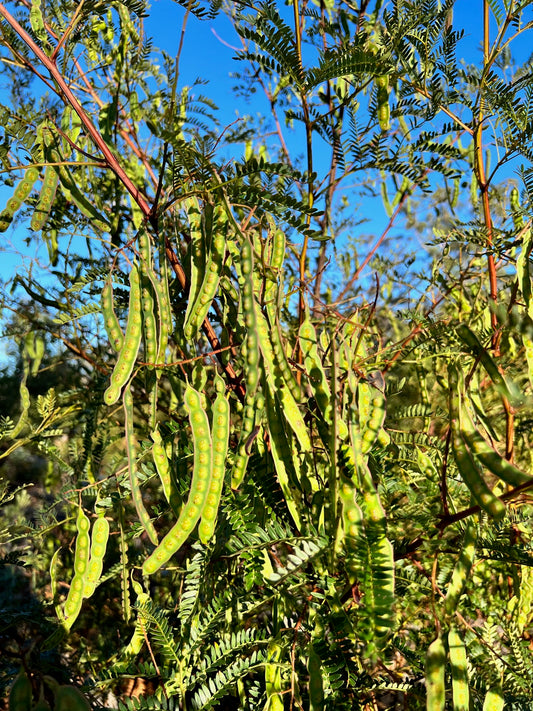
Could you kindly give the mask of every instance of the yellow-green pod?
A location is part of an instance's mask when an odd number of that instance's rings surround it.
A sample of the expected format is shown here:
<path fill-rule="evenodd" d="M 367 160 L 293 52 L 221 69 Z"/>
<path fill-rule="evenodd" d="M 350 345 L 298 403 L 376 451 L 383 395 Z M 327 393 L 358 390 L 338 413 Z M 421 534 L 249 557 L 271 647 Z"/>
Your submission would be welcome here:
<path fill-rule="evenodd" d="M 44 226 L 49 216 L 55 197 L 59 180 L 59 173 L 55 166 L 50 165 L 46 167 L 38 201 L 34 211 L 30 225 L 32 230 L 37 231 L 41 230 Z"/>
<path fill-rule="evenodd" d="M 102 313 L 104 320 L 104 324 L 110 343 L 117 353 L 123 347 L 124 335 L 113 307 L 113 289 L 110 274 L 105 281 L 101 297 L 101 303 Z"/>
<path fill-rule="evenodd" d="M 446 652 L 442 638 L 439 635 L 430 645 L 427 651 L 425 669 L 426 691 L 426 707 L 427 711 L 445 711 L 445 674 Z"/>
<path fill-rule="evenodd" d="M 463 591 L 474 561 L 477 541 L 477 529 L 476 524 L 472 521 L 468 521 L 466 530 L 459 558 L 454 568 L 449 586 L 446 594 L 445 603 L 445 609 L 447 614 L 451 615 L 455 612 L 458 603 Z"/>
<path fill-rule="evenodd" d="M 281 653 L 281 647 L 277 639 L 273 639 L 268 643 L 267 658 L 265 665 L 265 685 L 267 700 L 264 709 L 270 711 L 283 711 L 284 707 L 282 693 L 282 681 L 280 661 Z"/>
<path fill-rule="evenodd" d="M 503 711 L 504 707 L 504 697 L 501 688 L 495 687 L 488 691 L 485 697 L 482 711 Z"/>
<path fill-rule="evenodd" d="M 200 540 L 205 544 L 210 540 L 214 533 L 216 520 L 224 482 L 225 469 L 230 430 L 230 407 L 229 402 L 223 391 L 218 392 L 213 407 L 212 440 L 213 455 L 212 470 L 208 492 L 202 512 L 198 532 Z M 219 380 L 221 387 L 225 387 L 223 382 Z"/>
<path fill-rule="evenodd" d="M 130 273 L 130 284 L 129 309 L 123 345 L 119 353 L 111 378 L 110 384 L 104 394 L 104 401 L 109 405 L 116 403 L 120 396 L 121 389 L 129 379 L 133 370 L 139 349 L 142 335 L 141 294 L 140 275 L 137 267 L 134 263 Z"/>
<path fill-rule="evenodd" d="M 194 450 L 193 473 L 188 500 L 181 510 L 178 520 L 149 557 L 143 564 L 143 572 L 148 575 L 154 573 L 174 555 L 187 539 L 195 527 L 200 517 L 206 501 L 212 472 L 212 457 L 213 451 L 211 435 L 208 417 L 203 407 L 201 396 L 195 389 L 188 385 L 185 392 L 184 405 L 188 413 L 191 427 Z"/>
<path fill-rule="evenodd" d="M 455 627 L 451 627 L 448 636 L 448 647 L 452 679 L 452 691 L 453 711 L 469 711 L 470 704 L 467 665 L 467 659 L 466 650 L 463 639 Z"/>
<path fill-rule="evenodd" d="M 94 523 L 91 535 L 91 547 L 83 596 L 87 598 L 92 595 L 101 576 L 103 569 L 103 561 L 105 554 L 110 531 L 109 527 L 109 523 L 104 516 L 100 516 Z"/>

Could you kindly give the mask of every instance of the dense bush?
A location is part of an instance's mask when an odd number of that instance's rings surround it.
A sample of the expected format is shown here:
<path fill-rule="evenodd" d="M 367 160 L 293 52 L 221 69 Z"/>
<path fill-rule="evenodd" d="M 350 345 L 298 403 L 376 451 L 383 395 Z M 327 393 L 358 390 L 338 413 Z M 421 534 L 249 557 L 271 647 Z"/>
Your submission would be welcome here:
<path fill-rule="evenodd" d="M 227 13 L 242 43 L 235 69 L 236 96 L 254 112 L 227 126 L 218 124 L 217 109 L 198 84 L 182 85 L 179 60 L 155 49 L 143 29 L 145 2 L 22 2 L 0 5 L 5 103 L 0 108 L 2 174 L 7 198 L 0 227 L 13 240 L 46 245 L 46 254 L 4 286 L 4 332 L 10 343 L 1 383 L 0 681 L 9 711 L 32 708 L 304 709 L 529 709 L 533 700 L 531 634 L 533 588 L 530 519 L 533 308 L 530 277 L 533 107 L 531 63 L 512 60 L 531 35 L 531 2 L 484 0 L 470 30 L 482 44 L 481 59 L 463 58 L 463 28 L 454 22 L 454 1 L 297 4 L 183 3 L 184 40 L 196 22 Z"/>

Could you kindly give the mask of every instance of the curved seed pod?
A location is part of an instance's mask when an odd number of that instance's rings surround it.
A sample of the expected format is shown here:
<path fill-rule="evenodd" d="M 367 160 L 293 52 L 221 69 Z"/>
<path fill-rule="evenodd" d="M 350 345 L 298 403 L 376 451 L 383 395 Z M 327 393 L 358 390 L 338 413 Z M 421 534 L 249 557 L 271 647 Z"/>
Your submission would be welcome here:
<path fill-rule="evenodd" d="M 257 332 L 263 358 L 263 363 L 267 384 L 272 395 L 279 398 L 282 413 L 296 436 L 303 452 L 310 452 L 312 448 L 307 428 L 297 404 L 289 388 L 285 387 L 277 387 L 282 376 L 277 367 L 274 354 L 270 343 L 268 322 L 259 310 L 257 316 Z"/>
<path fill-rule="evenodd" d="M 24 372 L 23 379 L 20 384 L 19 388 L 21 407 L 21 412 L 18 420 L 9 437 L 13 439 L 19 435 L 26 423 L 28 418 L 28 414 L 31 402 L 30 398 L 30 394 L 26 384 L 28 370 L 26 366 Z"/>
<path fill-rule="evenodd" d="M 140 277 L 137 266 L 134 264 L 130 273 L 130 283 L 129 310 L 125 333 L 123 346 L 119 353 L 111 378 L 110 384 L 104 394 L 104 401 L 109 405 L 116 403 L 120 396 L 121 389 L 129 379 L 134 367 L 141 340 L 142 329 Z"/>
<path fill-rule="evenodd" d="M 54 711 L 91 711 L 91 708 L 86 698 L 79 690 L 72 686 L 68 685 L 60 685 L 55 691 L 55 700 Z"/>
<path fill-rule="evenodd" d="M 30 225 L 32 230 L 37 231 L 41 230 L 44 226 L 49 216 L 55 197 L 59 180 L 59 174 L 56 166 L 48 165 L 45 170 L 38 201 L 32 217 Z"/>
<path fill-rule="evenodd" d="M 216 206 L 213 213 L 213 220 L 211 246 L 211 251 L 205 269 L 205 273 L 197 297 L 191 307 L 184 325 L 184 335 L 187 340 L 195 338 L 211 307 L 214 298 L 216 294 L 222 273 L 226 246 L 227 217 L 224 207 Z"/>
<path fill-rule="evenodd" d="M 201 518 L 198 530 L 199 537 L 204 546 L 210 540 L 214 533 L 216 519 L 224 482 L 226 460 L 230 433 L 230 404 L 224 393 L 224 382 L 217 378 L 216 386 L 220 389 L 213 405 L 212 442 L 213 453 L 212 470 L 207 497 L 201 513 Z"/>
<path fill-rule="evenodd" d="M 342 507 L 342 529 L 344 536 L 342 541 L 346 554 L 346 569 L 350 583 L 354 584 L 360 573 L 359 565 L 357 563 L 357 552 L 361 544 L 361 537 L 363 534 L 363 514 L 356 500 L 356 487 L 351 479 L 341 474 L 338 490 L 340 502 Z"/>
<path fill-rule="evenodd" d="M 121 652 L 118 664 L 127 663 L 139 654 L 145 641 L 145 632 L 147 628 L 147 624 L 146 615 L 142 613 L 142 609 L 138 609 L 134 632 L 129 642 Z M 141 608 L 150 600 L 150 596 L 143 592 L 142 588 L 139 583 L 133 581 L 134 590 L 137 596 L 136 607 Z"/>
<path fill-rule="evenodd" d="M 457 328 L 457 333 L 463 342 L 480 361 L 495 385 L 507 398 L 513 406 L 520 404 L 521 395 L 516 390 L 516 386 L 511 389 L 509 384 L 499 370 L 496 363 L 488 352 L 482 345 L 474 332 L 470 330 L 466 324 L 460 324 Z"/>
<path fill-rule="evenodd" d="M 282 274 L 281 270 L 284 262 L 286 246 L 285 233 L 272 224 L 271 235 L 271 249 L 270 262 L 266 265 L 265 274 L 264 300 L 267 316 L 270 326 L 270 337 L 275 360 L 284 380 L 296 401 L 300 402 L 302 397 L 301 388 L 296 380 L 285 351 L 279 318 L 278 300 L 281 292 Z"/>
<path fill-rule="evenodd" d="M 172 321 L 172 310 L 170 300 L 168 278 L 168 268 L 165 250 L 161 248 L 160 257 L 160 264 L 161 280 L 155 279 L 154 288 L 158 303 L 159 325 L 159 341 L 157 359 L 157 363 L 165 363 L 168 340 L 173 328 Z M 159 369 L 158 373 L 162 372 Z"/>
<path fill-rule="evenodd" d="M 212 442 L 208 418 L 202 404 L 201 395 L 188 384 L 185 392 L 184 405 L 188 413 L 191 427 L 194 450 L 193 475 L 188 499 L 182 510 L 176 523 L 149 557 L 143 564 L 143 573 L 149 575 L 154 573 L 176 553 L 186 540 L 197 524 L 206 501 L 212 472 Z"/>
<path fill-rule="evenodd" d="M 259 317 L 264 318 L 256 306 L 253 288 L 253 249 L 249 238 L 245 235 L 241 251 L 242 293 L 242 303 L 244 314 L 244 319 L 247 330 L 246 347 L 246 392 L 239 441 L 231 475 L 231 488 L 236 489 L 240 486 L 244 478 L 250 454 L 248 450 L 247 443 L 253 432 L 255 423 L 256 407 L 255 401 L 259 380 L 259 358 L 258 321 Z"/>
<path fill-rule="evenodd" d="M 149 369 L 153 369 L 158 356 L 158 345 L 154 294 L 155 290 L 152 285 L 156 280 L 152 267 L 152 253 L 150 239 L 147 230 L 142 228 L 139 233 L 138 242 L 140 258 L 141 284 L 141 302 L 143 321 L 143 337 L 145 349 L 145 359 Z"/>
<path fill-rule="evenodd" d="M 124 388 L 123 399 L 125 422 L 125 435 L 128 463 L 129 477 L 132 497 L 140 521 L 153 544 L 157 546 L 158 542 L 157 533 L 142 500 L 142 496 L 136 470 L 136 440 L 133 428 L 133 398 L 131 393 L 130 384 Z"/>
<path fill-rule="evenodd" d="M 173 488 L 169 462 L 165 448 L 163 444 L 161 436 L 157 429 L 152 432 L 151 437 L 153 441 L 152 452 L 154 463 L 163 487 L 165 497 L 170 504 L 173 497 Z"/>
<path fill-rule="evenodd" d="M 302 489 L 301 485 L 293 463 L 293 452 L 288 442 L 283 423 L 283 419 L 278 410 L 275 400 L 268 387 L 265 394 L 265 409 L 272 456 L 276 473 L 288 507 L 294 521 L 297 530 L 301 530 L 301 519 L 299 501 L 294 494 Z"/>
<path fill-rule="evenodd" d="M 189 298 L 186 312 L 184 318 L 184 334 L 185 332 L 185 327 L 190 327 L 190 319 L 191 313 L 198 298 L 200 293 L 200 289 L 203 281 L 206 264 L 205 245 L 204 231 L 202 229 L 202 218 L 199 207 L 198 201 L 194 199 L 188 210 L 190 242 L 190 257 Z M 207 211 L 212 206 L 206 207 Z"/>
<path fill-rule="evenodd" d="M 454 568 L 445 599 L 445 612 L 450 615 L 454 614 L 459 600 L 462 594 L 474 561 L 477 539 L 477 527 L 473 521 L 468 521 L 463 542 L 459 558 Z"/>
<path fill-rule="evenodd" d="M 78 510 L 78 514 L 76 522 L 77 532 L 74 563 L 74 574 L 63 610 L 64 619 L 63 620 L 64 627 L 69 630 L 77 618 L 81 610 L 84 589 L 89 558 L 89 549 L 90 541 L 89 532 L 90 522 L 80 506 Z"/>
<path fill-rule="evenodd" d="M 87 598 L 92 595 L 102 574 L 103 568 L 103 561 L 105 554 L 110 531 L 109 527 L 109 523 L 104 516 L 100 516 L 94 523 L 91 536 L 91 541 L 90 556 L 88 564 L 83 597 Z"/>
<path fill-rule="evenodd" d="M 427 711 L 445 711 L 445 673 L 446 651 L 441 637 L 439 635 L 430 645 L 427 652 L 425 668 L 426 676 L 426 707 Z"/>
<path fill-rule="evenodd" d="M 483 465 L 493 474 L 506 483 L 512 486 L 519 486 L 533 480 L 533 477 L 517 468 L 517 467 L 503 457 L 489 444 L 476 428 L 471 415 L 467 406 L 464 404 L 460 411 L 460 428 L 461 436 L 471 450 Z"/>
<path fill-rule="evenodd" d="M 448 636 L 448 649 L 450 662 L 452 681 L 452 689 L 453 711 L 469 711 L 469 692 L 467 666 L 467 658 L 465 645 L 463 639 L 454 626 L 451 626 Z"/>
<path fill-rule="evenodd" d="M 379 434 L 383 427 L 386 415 L 385 402 L 385 398 L 381 389 L 374 386 L 367 382 L 360 381 L 358 384 L 358 397 L 360 420 L 360 425 L 362 433 L 361 444 L 361 450 L 363 454 L 367 454 L 378 438 Z M 377 372 L 371 375 L 375 381 L 379 381 L 380 386 L 384 389 L 384 384 L 382 374 Z"/>
<path fill-rule="evenodd" d="M 150 281 L 147 279 L 143 279 L 141 291 L 141 301 L 143 330 L 143 334 L 145 350 L 145 360 L 149 369 L 153 369 L 154 365 L 157 360 L 159 342 L 158 342 L 156 321 L 153 296 Z"/>
<path fill-rule="evenodd" d="M 101 300 L 101 305 L 105 328 L 110 343 L 117 352 L 123 347 L 124 339 L 124 335 L 114 310 L 113 301 L 113 290 L 110 274 L 104 283 L 104 287 L 102 291 Z"/>
<path fill-rule="evenodd" d="M 31 682 L 27 675 L 24 671 L 20 671 L 13 683 L 10 690 L 8 704 L 9 711 L 27 711 L 31 709 L 32 701 L 32 687 Z"/>
<path fill-rule="evenodd" d="M 501 520 L 505 515 L 505 506 L 501 500 L 491 491 L 478 468 L 477 464 L 459 433 L 455 431 L 452 437 L 452 448 L 456 463 L 463 480 L 469 489 L 477 504 L 490 516 L 496 520 Z"/>
<path fill-rule="evenodd" d="M 270 298 L 267 292 L 267 288 L 271 282 L 266 283 L 264 300 L 265 298 L 267 316 L 270 327 L 270 338 L 273 352 L 275 357 L 275 361 L 284 381 L 289 388 L 294 399 L 300 404 L 302 396 L 301 388 L 296 379 L 287 357 L 285 350 L 279 317 L 279 312 L 275 300 Z"/>

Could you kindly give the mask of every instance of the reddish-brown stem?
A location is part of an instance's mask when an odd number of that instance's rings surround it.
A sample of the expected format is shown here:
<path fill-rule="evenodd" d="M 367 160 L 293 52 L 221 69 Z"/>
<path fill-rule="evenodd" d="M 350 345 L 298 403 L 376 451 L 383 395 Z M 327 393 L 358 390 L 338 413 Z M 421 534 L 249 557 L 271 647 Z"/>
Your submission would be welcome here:
<path fill-rule="evenodd" d="M 56 63 L 47 56 L 18 22 L 7 10 L 4 5 L 0 3 L 0 14 L 18 35 L 47 70 L 52 78 L 67 101 L 78 115 L 88 133 L 105 158 L 107 165 L 114 172 L 137 203 L 143 213 L 147 218 L 151 213 L 151 209 L 137 188 L 121 166 L 98 130 L 89 118 L 78 100 L 64 79 L 57 67 Z"/>

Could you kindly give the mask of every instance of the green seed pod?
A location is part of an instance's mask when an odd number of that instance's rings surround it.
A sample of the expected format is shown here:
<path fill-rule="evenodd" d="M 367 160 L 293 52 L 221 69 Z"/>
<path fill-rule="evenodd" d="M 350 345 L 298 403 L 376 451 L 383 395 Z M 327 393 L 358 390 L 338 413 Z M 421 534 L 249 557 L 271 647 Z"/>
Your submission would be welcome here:
<path fill-rule="evenodd" d="M 41 0 L 32 0 L 30 12 L 30 21 L 32 30 L 39 41 L 43 45 L 48 49 L 48 36 L 44 22 L 41 7 Z"/>
<path fill-rule="evenodd" d="M 503 694 L 501 688 L 496 687 L 496 688 L 489 689 L 485 697 L 482 711 L 503 711 L 505 702 Z"/>
<path fill-rule="evenodd" d="M 130 273 L 130 285 L 129 310 L 125 333 L 123 346 L 119 353 L 111 378 L 111 382 L 104 395 L 104 401 L 109 405 L 115 404 L 119 397 L 121 389 L 129 379 L 133 370 L 138 351 L 140 346 L 142 331 L 141 298 L 140 276 L 137 266 L 134 264 Z"/>
<path fill-rule="evenodd" d="M 173 497 L 173 488 L 169 462 L 165 448 L 163 444 L 161 436 L 157 429 L 152 432 L 151 437 L 153 441 L 152 452 L 154 463 L 163 487 L 165 497 L 170 504 Z"/>
<path fill-rule="evenodd" d="M 201 519 L 198 530 L 200 540 L 205 544 L 210 540 L 214 533 L 217 514 L 223 487 L 230 430 L 230 407 L 229 402 L 224 393 L 219 392 L 213 405 L 212 440 L 213 457 L 211 478 L 204 507 L 201 514 Z"/>
<path fill-rule="evenodd" d="M 309 711 L 323 711 L 324 707 L 324 693 L 322 673 L 322 666 L 321 661 L 312 643 L 310 643 L 308 655 L 309 691 Z"/>
<path fill-rule="evenodd" d="M 522 471 L 499 454 L 485 439 L 476 428 L 471 415 L 467 406 L 464 404 L 460 411 L 460 433 L 466 444 L 481 463 L 485 467 L 492 473 L 500 479 L 511 486 L 519 486 L 533 480 L 530 475 Z"/>
<path fill-rule="evenodd" d="M 366 382 L 360 381 L 358 385 L 360 424 L 362 434 L 361 445 L 361 450 L 363 454 L 368 453 L 376 441 L 382 428 L 386 417 L 385 402 L 385 398 L 381 390 Z M 384 383 L 380 372 L 373 376 L 379 379 L 384 390 Z"/>
<path fill-rule="evenodd" d="M 487 514 L 496 520 L 501 520 L 505 515 L 505 506 L 501 500 L 495 496 L 486 483 L 477 465 L 477 463 L 467 448 L 463 439 L 458 432 L 454 432 L 452 439 L 452 447 L 455 460 L 460 473 L 476 502 Z"/>
<path fill-rule="evenodd" d="M 268 332 L 265 319 L 255 304 L 253 277 L 253 249 L 249 238 L 245 235 L 241 250 L 242 296 L 242 304 L 244 312 L 244 319 L 247 330 L 246 351 L 246 392 L 240 436 L 231 476 L 231 489 L 237 489 L 241 484 L 244 478 L 250 454 L 247 447 L 247 443 L 253 431 L 255 422 L 255 409 L 254 405 L 259 379 L 259 368 L 258 318 Z M 268 333 L 266 337 L 271 351 Z"/>
<path fill-rule="evenodd" d="M 38 201 L 30 224 L 32 230 L 37 231 L 41 230 L 44 226 L 49 216 L 55 197 L 59 180 L 59 173 L 55 166 L 50 165 L 46 167 Z"/>
<path fill-rule="evenodd" d="M 448 615 L 453 615 L 463 591 L 474 562 L 477 538 L 477 527 L 473 521 L 468 521 L 466 530 L 459 558 L 454 568 L 445 599 L 445 610 Z"/>
<path fill-rule="evenodd" d="M 103 568 L 103 559 L 105 555 L 109 533 L 109 523 L 104 516 L 100 516 L 94 523 L 91 538 L 91 543 L 90 556 L 88 564 L 83 595 L 86 598 L 90 597 L 93 593 L 102 574 Z"/>
<path fill-rule="evenodd" d="M 21 199 L 15 196 L 11 196 L 7 201 L 6 206 L 4 211 L 8 214 L 13 215 L 20 207 L 22 203 Z"/>
<path fill-rule="evenodd" d="M 451 208 L 453 209 L 457 206 L 459 198 L 461 178 L 458 177 L 454 179 L 454 185 L 450 203 Z"/>
<path fill-rule="evenodd" d="M 189 340 L 196 337 L 198 331 L 206 317 L 216 294 L 222 273 L 226 246 L 227 217 L 224 207 L 216 206 L 213 211 L 211 249 L 205 268 L 204 276 L 195 301 L 188 310 L 187 318 L 184 325 L 184 335 Z"/>
<path fill-rule="evenodd" d="M 267 699 L 265 710 L 272 711 L 283 711 L 284 706 L 281 692 L 283 691 L 280 661 L 281 653 L 282 649 L 277 639 L 271 639 L 268 645 L 267 656 L 267 661 L 265 664 L 265 687 Z"/>
<path fill-rule="evenodd" d="M 31 709 L 32 701 L 32 687 L 31 682 L 27 675 L 24 671 L 20 671 L 14 681 L 9 694 L 8 707 L 9 711 L 28 711 Z"/>
<path fill-rule="evenodd" d="M 125 422 L 125 436 L 128 464 L 129 477 L 132 497 L 139 519 L 154 546 L 158 544 L 158 540 L 157 533 L 143 502 L 141 490 L 137 476 L 136 465 L 136 440 L 133 427 L 133 398 L 131 393 L 130 384 L 124 388 L 123 399 Z"/>
<path fill-rule="evenodd" d="M 301 530 L 300 498 L 298 495 L 302 487 L 297 472 L 297 466 L 294 462 L 298 462 L 298 458 L 294 456 L 294 448 L 289 445 L 283 424 L 284 420 L 280 413 L 274 397 L 267 387 L 265 399 L 266 407 L 265 409 L 271 448 L 271 452 L 277 477 L 285 498 L 287 505 L 295 524 L 297 530 Z"/>
<path fill-rule="evenodd" d="M 198 201 L 192 198 L 188 210 L 190 242 L 189 248 L 190 258 L 189 297 L 187 308 L 184 318 L 184 334 L 187 339 L 192 333 L 191 314 L 200 295 L 201 286 L 203 282 L 206 265 L 206 259 L 205 248 L 206 244 L 205 233 L 202 228 L 205 223 L 202 219 Z M 206 206 L 206 213 L 212 209 L 211 206 Z"/>
<path fill-rule="evenodd" d="M 104 283 L 101 299 L 101 305 L 105 328 L 111 345 L 118 352 L 123 346 L 124 336 L 117 317 L 114 310 L 113 301 L 113 290 L 110 274 Z"/>
<path fill-rule="evenodd" d="M 383 75 L 375 78 L 375 82 L 377 89 L 377 112 L 379 125 L 382 131 L 386 131 L 390 129 L 390 116 L 389 93 L 389 84 L 388 75 Z"/>
<path fill-rule="evenodd" d="M 426 673 L 426 707 L 427 711 L 445 711 L 445 673 L 446 651 L 441 637 L 437 637 L 430 645 L 427 652 L 425 669 Z"/>
<path fill-rule="evenodd" d="M 197 523 L 207 500 L 212 473 L 212 455 L 213 449 L 210 429 L 207 415 L 202 405 L 201 395 L 195 389 L 188 385 L 185 392 L 184 405 L 188 413 L 191 427 L 194 450 L 193 475 L 188 499 L 182 510 L 176 523 L 149 557 L 143 564 L 143 572 L 148 575 L 153 574 L 175 554 L 187 539 Z"/>
<path fill-rule="evenodd" d="M 470 706 L 466 649 L 462 638 L 455 627 L 451 627 L 448 636 L 448 646 L 452 680 L 452 689 L 453 711 L 469 711 Z"/>
<path fill-rule="evenodd" d="M 145 360 L 148 364 L 148 368 L 153 369 L 158 355 L 158 342 L 156 321 L 154 305 L 155 306 L 150 280 L 144 278 L 141 290 L 141 301 L 143 330 L 143 334 L 145 349 Z"/>
<path fill-rule="evenodd" d="M 85 586 L 87 570 L 89 559 L 89 549 L 90 541 L 89 532 L 90 522 L 80 506 L 78 512 L 76 523 L 77 529 L 77 533 L 74 562 L 74 574 L 66 600 L 64 604 L 63 613 L 63 623 L 66 630 L 70 629 L 80 613 L 82 605 L 83 593 Z"/>
<path fill-rule="evenodd" d="M 273 396 L 279 398 L 282 413 L 297 438 L 303 452 L 310 452 L 312 448 L 306 425 L 295 400 L 289 388 L 283 387 L 278 389 L 277 384 L 282 376 L 279 372 L 269 337 L 269 329 L 267 321 L 260 311 L 258 311 L 256 328 L 263 360 L 262 364 L 264 368 L 267 384 Z"/>

